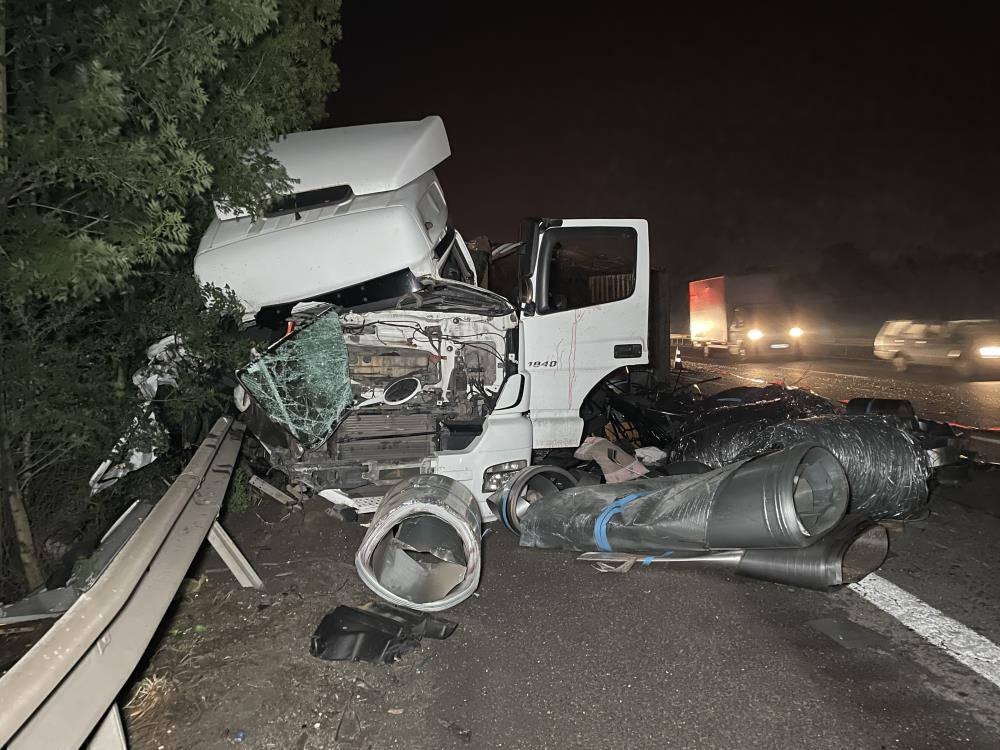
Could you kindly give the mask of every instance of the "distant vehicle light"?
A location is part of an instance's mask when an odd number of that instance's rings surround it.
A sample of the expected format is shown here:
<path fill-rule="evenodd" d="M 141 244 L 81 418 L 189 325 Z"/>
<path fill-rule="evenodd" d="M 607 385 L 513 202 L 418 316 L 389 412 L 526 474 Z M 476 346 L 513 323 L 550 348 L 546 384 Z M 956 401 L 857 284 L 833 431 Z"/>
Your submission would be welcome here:
<path fill-rule="evenodd" d="M 797 326 L 793 326 L 789 331 L 789 335 L 794 338 L 802 337 L 803 333 L 803 329 Z"/>
<path fill-rule="evenodd" d="M 1000 345 L 990 345 L 988 346 L 983 346 L 979 348 L 979 355 L 984 358 L 1000 358 Z"/>
<path fill-rule="evenodd" d="M 749 330 L 747 335 L 749 339 L 755 341 L 761 339 L 764 335 L 762 331 L 759 329 L 754 328 Z"/>

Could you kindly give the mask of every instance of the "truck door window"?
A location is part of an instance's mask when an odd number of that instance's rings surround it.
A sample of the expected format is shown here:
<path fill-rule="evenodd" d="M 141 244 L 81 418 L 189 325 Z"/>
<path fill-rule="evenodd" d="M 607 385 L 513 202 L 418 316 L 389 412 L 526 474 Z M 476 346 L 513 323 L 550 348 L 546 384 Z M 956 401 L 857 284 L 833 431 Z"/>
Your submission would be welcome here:
<path fill-rule="evenodd" d="M 557 227 L 546 230 L 542 237 L 538 261 L 538 287 L 537 292 L 538 313 L 544 314 L 576 309 L 624 300 L 634 293 L 636 277 L 637 234 L 634 229 L 626 227 Z"/>

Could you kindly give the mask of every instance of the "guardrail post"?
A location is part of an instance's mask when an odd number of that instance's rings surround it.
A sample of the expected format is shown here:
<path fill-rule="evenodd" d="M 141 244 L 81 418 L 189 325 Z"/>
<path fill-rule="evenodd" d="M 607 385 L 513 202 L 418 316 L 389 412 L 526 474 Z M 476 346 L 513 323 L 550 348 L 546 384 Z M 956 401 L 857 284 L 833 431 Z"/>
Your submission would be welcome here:
<path fill-rule="evenodd" d="M 216 520 L 209 531 L 208 540 L 243 588 L 251 587 L 260 590 L 265 586 L 251 564 L 239 549 L 235 543 L 218 521 Z"/>
<path fill-rule="evenodd" d="M 87 744 L 87 750 L 128 750 L 127 740 L 120 713 L 117 703 L 112 703 L 104 717 Z"/>

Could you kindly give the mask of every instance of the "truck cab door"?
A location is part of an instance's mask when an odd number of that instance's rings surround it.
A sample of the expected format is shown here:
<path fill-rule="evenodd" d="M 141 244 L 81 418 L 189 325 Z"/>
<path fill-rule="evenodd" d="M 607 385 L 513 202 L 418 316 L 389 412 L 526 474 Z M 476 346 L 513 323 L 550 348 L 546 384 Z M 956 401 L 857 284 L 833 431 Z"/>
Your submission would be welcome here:
<path fill-rule="evenodd" d="M 534 448 L 577 447 L 584 427 L 579 408 L 594 386 L 613 371 L 628 365 L 648 364 L 649 252 L 646 220 L 542 220 L 531 224 L 523 253 L 521 308 L 521 370 L 528 375 L 530 384 L 530 411 Z"/>

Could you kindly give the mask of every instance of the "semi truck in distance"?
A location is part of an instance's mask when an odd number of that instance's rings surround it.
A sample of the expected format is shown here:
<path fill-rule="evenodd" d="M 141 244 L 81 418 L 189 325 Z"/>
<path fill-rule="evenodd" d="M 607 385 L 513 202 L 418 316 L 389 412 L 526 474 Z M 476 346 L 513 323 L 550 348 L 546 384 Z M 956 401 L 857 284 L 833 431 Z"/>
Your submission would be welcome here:
<path fill-rule="evenodd" d="M 713 351 L 726 352 L 733 356 L 752 358 L 770 355 L 800 356 L 805 332 L 782 296 L 778 276 L 769 272 L 740 275 L 726 275 L 691 281 L 689 285 L 690 337 L 693 346 L 702 350 L 704 356 L 710 356 Z"/>

